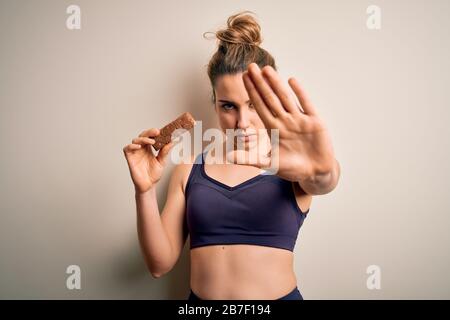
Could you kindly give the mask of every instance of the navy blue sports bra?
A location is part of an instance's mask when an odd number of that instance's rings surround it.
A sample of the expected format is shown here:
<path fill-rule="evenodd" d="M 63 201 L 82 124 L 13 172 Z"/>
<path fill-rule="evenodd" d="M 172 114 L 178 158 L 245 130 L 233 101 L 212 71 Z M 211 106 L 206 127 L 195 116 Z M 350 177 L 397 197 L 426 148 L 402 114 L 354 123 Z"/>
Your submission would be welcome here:
<path fill-rule="evenodd" d="M 185 225 L 190 235 L 190 248 L 221 244 L 248 244 L 275 247 L 293 251 L 300 228 L 309 210 L 303 213 L 297 203 L 291 182 L 272 174 L 261 174 L 233 187 L 228 186 L 208 176 L 205 171 L 203 152 L 197 156 L 186 185 L 185 195 L 186 203 Z"/>

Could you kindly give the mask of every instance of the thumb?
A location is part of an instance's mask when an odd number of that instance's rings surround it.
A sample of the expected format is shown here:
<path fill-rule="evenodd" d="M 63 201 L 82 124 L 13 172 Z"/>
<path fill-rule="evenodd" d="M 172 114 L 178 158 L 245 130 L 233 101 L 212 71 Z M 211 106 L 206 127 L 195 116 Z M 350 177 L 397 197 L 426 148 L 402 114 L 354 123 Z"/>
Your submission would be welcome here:
<path fill-rule="evenodd" d="M 164 146 L 160 150 L 156 158 L 161 164 L 163 166 L 165 165 L 167 156 L 174 143 L 172 142 L 170 142 Z"/>

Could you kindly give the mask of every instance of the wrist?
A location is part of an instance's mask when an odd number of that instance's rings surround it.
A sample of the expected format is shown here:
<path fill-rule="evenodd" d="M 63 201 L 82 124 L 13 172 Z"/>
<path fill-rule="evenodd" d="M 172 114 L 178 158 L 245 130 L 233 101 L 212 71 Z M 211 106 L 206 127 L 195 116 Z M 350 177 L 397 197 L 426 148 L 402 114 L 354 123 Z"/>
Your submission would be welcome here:
<path fill-rule="evenodd" d="M 135 189 L 135 193 L 136 197 L 144 197 L 150 195 L 156 194 L 156 184 L 153 184 L 150 188 L 144 191 L 140 190 L 136 188 Z"/>

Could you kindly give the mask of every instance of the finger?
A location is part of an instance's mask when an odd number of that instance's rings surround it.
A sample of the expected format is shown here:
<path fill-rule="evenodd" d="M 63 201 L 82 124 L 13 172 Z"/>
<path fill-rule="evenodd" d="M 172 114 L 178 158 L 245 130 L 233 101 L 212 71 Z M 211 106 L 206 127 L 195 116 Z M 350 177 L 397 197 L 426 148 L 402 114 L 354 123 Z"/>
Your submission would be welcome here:
<path fill-rule="evenodd" d="M 280 76 L 272 67 L 268 65 L 262 68 L 262 74 L 271 88 L 275 93 L 278 97 L 281 102 L 284 109 L 288 112 L 293 114 L 300 113 L 300 111 L 292 93 L 288 91 L 288 88 L 284 85 Z"/>
<path fill-rule="evenodd" d="M 167 156 L 170 150 L 174 144 L 174 142 L 172 141 L 162 147 L 159 151 L 158 156 L 157 154 L 157 159 L 163 166 L 165 165 Z"/>
<path fill-rule="evenodd" d="M 145 130 L 138 136 L 141 137 L 155 137 L 159 135 L 160 134 L 160 130 L 157 128 L 151 128 L 147 130 Z"/>
<path fill-rule="evenodd" d="M 139 138 L 134 138 L 132 141 L 133 144 L 139 144 L 143 146 L 146 145 L 151 144 L 151 145 L 155 144 L 155 140 L 147 137 L 137 137 Z"/>
<path fill-rule="evenodd" d="M 273 91 L 266 81 L 263 77 L 261 71 L 259 67 L 256 63 L 251 63 L 248 67 L 248 73 L 257 91 L 264 102 L 265 107 L 270 109 L 277 117 L 281 117 L 286 115 L 286 112 L 277 96 Z"/>
<path fill-rule="evenodd" d="M 304 113 L 308 115 L 317 115 L 317 111 L 310 100 L 304 89 L 294 77 L 291 77 L 288 81 L 289 84 L 293 90 L 297 97 L 299 101 Z"/>
<path fill-rule="evenodd" d="M 140 149 L 141 147 L 141 145 L 139 144 L 130 144 L 126 146 L 123 149 L 124 153 L 130 152 L 136 150 Z"/>
<path fill-rule="evenodd" d="M 264 102 L 255 87 L 246 70 L 243 74 L 243 78 L 244 84 L 249 95 L 249 97 L 256 110 L 258 114 L 261 118 L 264 124 L 273 124 L 275 117 L 273 113 L 266 107 Z"/>

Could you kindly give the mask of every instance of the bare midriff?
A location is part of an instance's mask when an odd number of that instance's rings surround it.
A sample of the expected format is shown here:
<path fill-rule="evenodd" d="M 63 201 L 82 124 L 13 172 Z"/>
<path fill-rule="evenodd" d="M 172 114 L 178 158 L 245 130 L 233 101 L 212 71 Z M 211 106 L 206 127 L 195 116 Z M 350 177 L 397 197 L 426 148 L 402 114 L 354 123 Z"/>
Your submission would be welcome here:
<path fill-rule="evenodd" d="M 225 300 L 243 300 L 248 299 L 275 300 L 289 294 L 297 285 L 297 280 L 294 271 L 294 256 L 292 251 L 284 249 L 265 246 L 241 244 L 227 244 L 225 245 L 211 245 L 190 249 L 190 256 L 191 275 L 190 282 L 191 289 L 200 299 Z"/>

